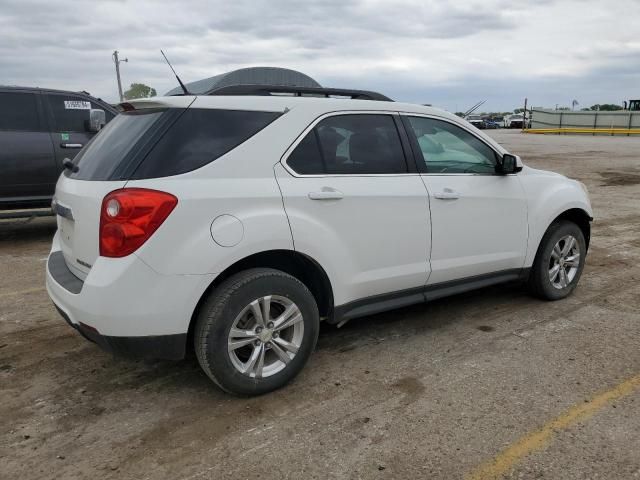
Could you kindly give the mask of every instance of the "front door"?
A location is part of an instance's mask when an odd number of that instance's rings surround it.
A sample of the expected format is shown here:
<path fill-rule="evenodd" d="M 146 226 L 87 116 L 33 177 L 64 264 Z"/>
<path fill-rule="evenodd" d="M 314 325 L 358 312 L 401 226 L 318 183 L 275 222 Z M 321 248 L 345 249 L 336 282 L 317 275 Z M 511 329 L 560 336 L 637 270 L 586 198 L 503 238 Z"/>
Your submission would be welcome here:
<path fill-rule="evenodd" d="M 443 119 L 417 116 L 408 116 L 405 123 L 417 144 L 419 167 L 430 197 L 432 232 L 431 267 L 430 285 L 482 275 L 518 270 L 524 266 L 528 234 L 527 205 L 525 194 L 516 174 L 503 175 L 496 172 L 497 153 L 478 136 L 463 128 Z"/>
<path fill-rule="evenodd" d="M 296 249 L 318 261 L 327 271 L 333 286 L 335 306 L 340 306 L 352 301 L 395 292 L 420 296 L 428 275 L 429 268 L 430 232 L 428 195 L 419 174 L 410 173 L 400 138 L 396 116 L 388 114 L 359 113 L 330 115 L 319 121 L 292 150 L 284 163 L 276 168 L 276 177 L 281 189 Z"/>

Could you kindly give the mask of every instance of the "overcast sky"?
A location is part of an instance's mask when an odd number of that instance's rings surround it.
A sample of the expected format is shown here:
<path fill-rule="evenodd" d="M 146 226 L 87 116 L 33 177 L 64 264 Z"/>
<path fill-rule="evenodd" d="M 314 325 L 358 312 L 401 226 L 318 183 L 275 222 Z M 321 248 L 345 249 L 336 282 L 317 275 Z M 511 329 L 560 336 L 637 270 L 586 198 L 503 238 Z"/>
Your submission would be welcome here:
<path fill-rule="evenodd" d="M 463 110 L 480 100 L 488 100 L 483 110 L 511 110 L 521 105 L 526 95 L 534 106 L 570 105 L 575 98 L 581 107 L 599 103 L 621 103 L 623 99 L 640 98 L 640 37 L 636 26 L 640 15 L 640 0 L 564 1 L 542 0 L 448 0 L 356 1 L 228 0 L 136 1 L 0 0 L 0 84 L 36 86 L 86 91 L 110 101 L 117 101 L 117 87 L 111 53 L 117 48 L 130 61 L 121 67 L 123 84 L 143 82 L 164 93 L 176 84 L 158 49 L 163 48 L 185 83 L 246 66 L 279 66 L 303 71 L 325 86 L 377 90 L 397 100 L 434 104 L 452 111 Z"/>

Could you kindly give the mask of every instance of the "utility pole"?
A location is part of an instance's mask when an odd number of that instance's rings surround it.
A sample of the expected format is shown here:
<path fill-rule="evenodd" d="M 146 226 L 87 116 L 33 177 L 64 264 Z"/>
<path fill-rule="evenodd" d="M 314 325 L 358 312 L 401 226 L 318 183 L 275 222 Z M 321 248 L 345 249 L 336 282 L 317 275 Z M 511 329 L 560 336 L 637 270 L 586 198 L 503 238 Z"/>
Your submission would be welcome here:
<path fill-rule="evenodd" d="M 124 100 L 121 82 L 119 64 L 122 62 L 128 62 L 128 59 L 126 58 L 122 60 L 119 59 L 118 54 L 119 53 L 117 50 L 113 52 L 112 57 L 114 61 L 115 65 L 117 79 L 119 96 L 120 102 L 123 102 Z"/>

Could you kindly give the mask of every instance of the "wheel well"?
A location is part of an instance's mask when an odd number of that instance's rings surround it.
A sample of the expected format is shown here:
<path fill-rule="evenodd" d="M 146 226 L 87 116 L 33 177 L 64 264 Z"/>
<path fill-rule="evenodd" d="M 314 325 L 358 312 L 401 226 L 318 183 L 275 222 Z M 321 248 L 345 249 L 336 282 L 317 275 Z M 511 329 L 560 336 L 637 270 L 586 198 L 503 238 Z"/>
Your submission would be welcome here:
<path fill-rule="evenodd" d="M 576 224 L 582 231 L 585 238 L 586 246 L 588 250 L 590 239 L 591 225 L 590 223 L 592 219 L 584 210 L 577 208 L 567 210 L 554 219 L 554 222 L 560 220 L 568 220 Z"/>
<path fill-rule="evenodd" d="M 333 310 L 333 296 L 331 284 L 325 271 L 315 260 L 301 253 L 290 250 L 272 250 L 254 254 L 234 263 L 217 276 L 201 297 L 192 315 L 189 328 L 187 349 L 192 348 L 193 334 L 193 329 L 195 325 L 195 319 L 204 301 L 215 288 L 231 276 L 241 271 L 256 267 L 277 269 L 292 275 L 302 282 L 312 293 L 318 306 L 320 317 L 331 317 Z"/>

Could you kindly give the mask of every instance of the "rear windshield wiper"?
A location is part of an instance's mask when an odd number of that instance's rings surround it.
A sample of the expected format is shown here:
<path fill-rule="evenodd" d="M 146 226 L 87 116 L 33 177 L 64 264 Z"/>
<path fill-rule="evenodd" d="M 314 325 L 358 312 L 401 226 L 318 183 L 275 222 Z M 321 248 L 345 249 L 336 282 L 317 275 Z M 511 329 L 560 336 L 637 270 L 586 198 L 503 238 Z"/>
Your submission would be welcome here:
<path fill-rule="evenodd" d="M 78 172 L 79 168 L 71 159 L 67 158 L 65 158 L 62 163 L 64 168 L 69 170 L 73 173 L 74 173 Z"/>

